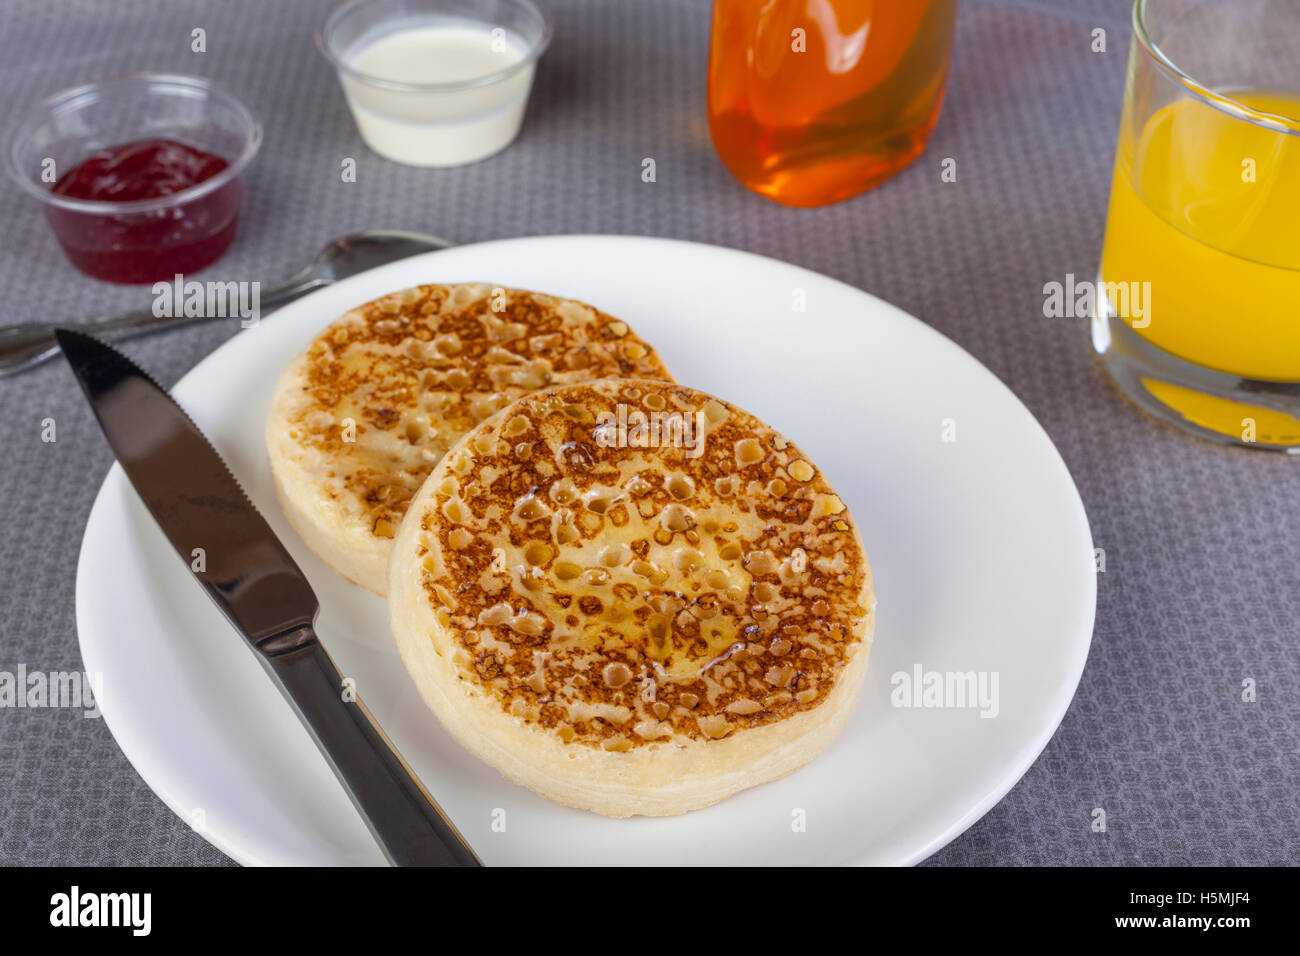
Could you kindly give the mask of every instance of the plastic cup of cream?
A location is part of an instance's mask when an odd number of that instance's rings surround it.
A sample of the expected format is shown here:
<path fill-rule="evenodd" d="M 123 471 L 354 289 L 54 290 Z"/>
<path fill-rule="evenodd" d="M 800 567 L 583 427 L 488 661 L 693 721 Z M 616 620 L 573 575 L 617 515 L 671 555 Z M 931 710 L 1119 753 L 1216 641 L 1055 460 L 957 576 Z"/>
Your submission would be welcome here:
<path fill-rule="evenodd" d="M 349 107 L 366 144 L 377 153 L 396 162 L 418 166 L 451 166 L 474 162 L 497 153 L 511 143 L 519 131 L 531 89 L 536 64 L 551 38 L 551 18 L 531 0 L 352 0 L 333 12 L 317 35 L 318 45 L 337 71 Z"/>

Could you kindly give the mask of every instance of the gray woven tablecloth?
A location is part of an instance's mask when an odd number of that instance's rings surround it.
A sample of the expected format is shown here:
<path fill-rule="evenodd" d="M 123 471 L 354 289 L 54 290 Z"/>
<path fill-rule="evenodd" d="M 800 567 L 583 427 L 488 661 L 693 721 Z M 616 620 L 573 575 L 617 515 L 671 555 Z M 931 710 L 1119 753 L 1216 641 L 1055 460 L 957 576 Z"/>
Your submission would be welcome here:
<path fill-rule="evenodd" d="M 1074 475 L 1106 559 L 1091 655 L 1073 706 L 1040 759 L 1003 801 L 931 861 L 948 864 L 1298 863 L 1300 849 L 1300 461 L 1201 443 L 1143 417 L 1110 388 L 1091 355 L 1083 321 L 1043 318 L 1043 283 L 1094 274 L 1101 241 L 1129 35 L 1127 0 L 963 3 L 945 110 L 926 156 L 891 182 L 854 200 L 820 210 L 786 210 L 744 191 L 713 156 L 704 119 L 709 7 L 707 0 L 552 0 L 557 36 L 542 65 L 522 138 L 501 156 L 463 169 L 424 172 L 379 160 L 361 144 L 330 69 L 313 48 L 312 33 L 331 5 L 323 0 L 6 0 L 0 19 L 0 120 L 7 133 L 22 112 L 50 92 L 104 76 L 139 69 L 210 75 L 245 99 L 266 124 L 266 144 L 250 174 L 239 238 L 220 274 L 269 279 L 289 273 L 330 237 L 376 226 L 421 229 L 464 242 L 532 234 L 599 232 L 662 235 L 740 247 L 818 270 L 893 302 L 960 343 L 1006 382 L 1042 422 Z M 72 593 L 82 529 L 111 456 L 65 366 L 55 363 L 0 383 L 0 671 L 80 669 Z M 228 863 L 156 798 L 127 763 L 103 723 L 71 709 L 0 709 L 0 863 Z M 144 292 L 93 282 L 67 267 L 35 204 L 9 181 L 0 183 L 0 322 L 33 319 L 67 322 L 141 305 Z M 137 339 L 130 352 L 169 385 L 236 330 L 230 322 Z M 345 155 L 360 159 L 358 183 L 341 185 L 338 169 Z M 640 160 L 656 157 L 657 185 L 639 189 Z M 939 161 L 957 159 L 958 182 L 940 182 Z M 195 27 L 207 30 L 207 53 L 189 49 Z M 1095 806 L 1107 810 L 1105 834 L 1090 828 Z M 40 440 L 45 418 L 57 420 L 57 442 Z M 1107 52 L 1090 50 L 1096 27 L 1107 30 Z M 1242 682 L 1257 685 L 1257 701 L 1243 702 Z"/>

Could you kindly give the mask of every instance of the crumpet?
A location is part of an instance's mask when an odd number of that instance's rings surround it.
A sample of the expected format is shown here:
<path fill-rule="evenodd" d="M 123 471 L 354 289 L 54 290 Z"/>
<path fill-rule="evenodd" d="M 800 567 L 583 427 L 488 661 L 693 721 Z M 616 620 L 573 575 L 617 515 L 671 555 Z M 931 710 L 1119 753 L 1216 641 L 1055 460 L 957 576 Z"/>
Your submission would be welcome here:
<path fill-rule="evenodd" d="M 803 766 L 825 748 L 847 719 L 865 677 L 875 615 L 870 568 L 853 518 L 824 476 L 797 447 L 755 417 L 711 395 L 667 382 L 607 380 L 531 392 L 469 433 L 443 459 L 413 501 L 393 547 L 388 591 L 392 629 L 406 667 L 429 707 L 464 747 L 514 780 L 558 802 L 613 816 L 675 814 L 705 806 Z"/>
<path fill-rule="evenodd" d="M 483 284 L 423 285 L 391 294 L 351 310 L 320 333 L 285 369 L 276 387 L 267 428 L 267 444 L 277 493 L 286 516 L 311 549 L 345 577 L 378 594 L 386 591 L 388 555 L 408 502 L 444 454 L 465 433 L 525 393 L 539 388 L 608 377 L 671 378 L 655 351 L 624 323 L 580 302 Z"/>

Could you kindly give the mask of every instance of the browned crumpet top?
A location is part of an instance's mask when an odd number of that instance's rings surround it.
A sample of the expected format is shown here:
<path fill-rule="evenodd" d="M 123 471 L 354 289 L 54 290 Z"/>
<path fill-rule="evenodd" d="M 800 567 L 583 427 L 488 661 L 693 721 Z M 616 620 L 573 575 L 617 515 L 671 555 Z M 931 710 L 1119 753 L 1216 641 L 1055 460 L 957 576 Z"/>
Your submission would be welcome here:
<path fill-rule="evenodd" d="M 391 538 L 409 502 L 441 457 L 463 434 L 524 393 L 544 387 L 611 376 L 671 378 L 657 354 L 624 323 L 580 302 L 486 284 L 424 285 L 387 295 L 353 310 L 325 330 L 310 344 L 301 396 L 289 418 L 291 439 L 326 455 L 331 470 L 324 476 L 329 497 L 355 499 L 375 535 Z"/>
<path fill-rule="evenodd" d="M 718 739 L 816 707 L 827 697 L 871 613 L 870 573 L 853 520 L 827 481 L 798 448 L 752 416 L 704 393 L 669 383 L 613 379 L 532 393 L 474 432 L 448 456 L 423 493 L 418 515 L 423 586 L 440 625 L 453 635 L 458 678 L 482 687 L 518 720 L 552 730 L 560 739 L 620 751 L 675 738 Z"/>

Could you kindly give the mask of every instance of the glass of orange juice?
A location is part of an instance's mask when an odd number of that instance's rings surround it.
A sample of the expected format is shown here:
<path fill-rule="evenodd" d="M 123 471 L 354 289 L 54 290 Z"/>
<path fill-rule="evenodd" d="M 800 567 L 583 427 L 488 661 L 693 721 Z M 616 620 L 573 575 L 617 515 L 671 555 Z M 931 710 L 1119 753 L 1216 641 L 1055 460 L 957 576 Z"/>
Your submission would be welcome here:
<path fill-rule="evenodd" d="M 1142 408 L 1187 431 L 1225 443 L 1300 452 L 1300 2 L 1286 0 L 1137 0 L 1125 95 L 1092 329 L 1093 346 L 1118 387 Z"/>
<path fill-rule="evenodd" d="M 714 0 L 709 70 L 709 123 L 715 148 L 723 163 L 745 186 L 773 200 L 792 206 L 817 206 L 841 200 L 871 188 L 912 162 L 923 150 L 939 117 L 953 39 L 958 0 Z"/>

